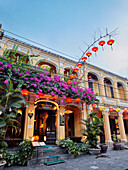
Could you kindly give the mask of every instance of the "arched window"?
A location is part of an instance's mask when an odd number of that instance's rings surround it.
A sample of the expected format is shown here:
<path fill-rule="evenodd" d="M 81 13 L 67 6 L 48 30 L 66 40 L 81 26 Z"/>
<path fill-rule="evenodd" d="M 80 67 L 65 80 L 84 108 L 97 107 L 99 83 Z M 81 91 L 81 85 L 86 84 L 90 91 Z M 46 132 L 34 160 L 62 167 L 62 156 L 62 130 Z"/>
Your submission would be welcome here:
<path fill-rule="evenodd" d="M 93 73 L 89 72 L 88 75 L 88 83 L 89 89 L 90 87 L 92 91 L 95 91 L 93 92 L 99 94 L 99 90 L 98 79 L 97 75 L 96 75 Z"/>
<path fill-rule="evenodd" d="M 106 97 L 114 98 L 113 88 L 112 85 L 112 81 L 111 83 L 110 79 L 106 78 L 104 78 L 104 85 L 105 93 Z"/>
<path fill-rule="evenodd" d="M 7 58 L 15 63 L 17 62 L 22 63 L 26 64 L 25 63 L 27 64 L 29 62 L 29 58 L 27 54 L 26 55 L 20 52 L 13 52 L 13 50 L 7 50 L 9 51 L 5 52 L 9 54 Z"/>
<path fill-rule="evenodd" d="M 37 63 L 38 65 L 41 69 L 45 69 L 49 71 L 50 72 L 50 76 L 52 76 L 55 72 L 56 74 L 56 67 L 52 64 L 48 62 L 43 60 L 44 61 L 40 61 Z"/>
<path fill-rule="evenodd" d="M 65 68 L 64 69 L 64 80 L 67 81 L 68 80 L 70 75 L 73 74 L 77 77 L 78 76 L 76 72 L 73 71 L 72 73 L 72 68 L 68 67 L 67 67 Z"/>
<path fill-rule="evenodd" d="M 120 100 L 126 100 L 124 87 L 122 83 L 121 82 L 117 82 L 117 85 L 119 97 Z"/>

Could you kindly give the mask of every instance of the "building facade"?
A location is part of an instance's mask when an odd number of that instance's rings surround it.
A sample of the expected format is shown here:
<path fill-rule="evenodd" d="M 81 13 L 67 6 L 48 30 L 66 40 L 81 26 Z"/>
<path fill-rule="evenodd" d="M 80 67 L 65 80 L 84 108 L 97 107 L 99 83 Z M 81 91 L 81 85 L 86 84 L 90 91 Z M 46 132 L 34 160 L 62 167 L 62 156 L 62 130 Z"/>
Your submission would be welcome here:
<path fill-rule="evenodd" d="M 73 101 L 70 103 L 60 103 L 59 99 L 52 101 L 48 95 L 46 95 L 42 98 L 33 93 L 28 94 L 25 98 L 30 105 L 19 109 L 18 119 L 20 122 L 19 130 L 17 131 L 11 129 L 11 137 L 18 138 L 22 140 L 33 136 L 38 135 L 40 139 L 45 141 L 48 143 L 55 143 L 56 140 L 66 138 L 64 137 L 69 137 L 79 142 L 82 136 L 81 129 L 85 127 L 81 124 L 80 125 L 81 119 L 87 119 L 89 114 L 92 109 L 97 111 L 97 116 L 103 118 L 105 124 L 100 128 L 103 132 L 99 137 L 100 142 L 109 144 L 110 145 L 113 143 L 114 137 L 120 138 L 121 142 L 127 142 L 128 136 L 128 112 L 123 110 L 126 108 L 128 109 L 128 91 L 127 78 L 125 78 L 107 71 L 93 65 L 85 63 L 85 67 L 81 69 L 77 74 L 78 78 L 83 77 L 81 81 L 81 87 L 85 88 L 89 88 L 96 93 L 98 98 L 100 102 L 99 106 L 95 108 L 83 102 L 77 104 Z M 15 44 L 19 44 L 17 54 L 25 54 L 29 51 L 30 55 L 34 54 L 39 56 L 32 59 L 33 65 L 38 65 L 44 67 L 49 67 L 51 74 L 59 71 L 62 75 L 66 75 L 70 72 L 71 68 L 75 67 L 77 63 L 72 60 L 45 50 L 39 48 L 10 37 L 4 36 L 0 43 L 0 55 L 2 55 L 4 50 L 6 49 L 11 51 L 14 45 Z M 119 113 L 115 108 L 120 108 Z M 114 108 L 110 112 L 110 106 Z M 103 107 L 106 109 L 99 109 Z M 8 136 L 10 135 L 8 132 Z"/>

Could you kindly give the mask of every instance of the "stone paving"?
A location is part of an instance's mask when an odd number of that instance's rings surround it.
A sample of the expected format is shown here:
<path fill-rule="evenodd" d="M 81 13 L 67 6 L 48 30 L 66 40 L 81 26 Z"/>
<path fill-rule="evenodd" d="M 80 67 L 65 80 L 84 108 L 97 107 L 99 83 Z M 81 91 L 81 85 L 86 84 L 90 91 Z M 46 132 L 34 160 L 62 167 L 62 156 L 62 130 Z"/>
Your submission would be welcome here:
<path fill-rule="evenodd" d="M 86 155 L 82 155 L 74 159 L 70 159 L 65 162 L 65 163 L 49 166 L 45 166 L 45 165 L 38 167 L 24 167 L 19 166 L 7 168 L 4 169 L 7 170 L 128 170 L 128 150 L 123 150 L 117 151 L 111 150 L 104 154 L 100 154 L 99 156 Z"/>

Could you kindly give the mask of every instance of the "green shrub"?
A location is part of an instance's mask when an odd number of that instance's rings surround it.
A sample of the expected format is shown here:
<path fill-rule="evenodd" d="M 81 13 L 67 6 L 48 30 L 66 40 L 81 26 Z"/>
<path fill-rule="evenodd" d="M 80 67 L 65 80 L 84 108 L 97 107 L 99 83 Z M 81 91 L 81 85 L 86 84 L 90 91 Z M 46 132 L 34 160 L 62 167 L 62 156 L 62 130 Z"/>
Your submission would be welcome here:
<path fill-rule="evenodd" d="M 82 152 L 85 154 L 87 153 L 87 146 L 83 145 L 79 146 L 77 143 L 72 141 L 72 140 L 69 139 L 71 138 L 68 138 L 60 140 L 59 144 L 60 146 L 61 147 L 67 149 L 69 154 L 72 155 L 70 154 L 74 154 L 75 157 L 81 154 L 79 153 Z"/>
<path fill-rule="evenodd" d="M 28 139 L 24 141 L 19 144 L 19 148 L 18 151 L 17 151 L 13 153 L 7 153 L 5 157 L 5 159 L 7 162 L 7 166 L 20 165 L 24 165 L 26 164 L 28 159 L 30 159 L 34 150 L 34 149 L 31 144 L 31 141 Z"/>

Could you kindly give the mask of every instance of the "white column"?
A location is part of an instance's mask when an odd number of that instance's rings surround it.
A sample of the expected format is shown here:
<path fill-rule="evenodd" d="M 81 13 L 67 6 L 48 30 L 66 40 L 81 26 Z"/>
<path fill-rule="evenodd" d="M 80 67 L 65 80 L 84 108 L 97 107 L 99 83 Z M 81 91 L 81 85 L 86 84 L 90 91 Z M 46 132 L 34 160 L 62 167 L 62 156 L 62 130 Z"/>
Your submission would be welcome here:
<path fill-rule="evenodd" d="M 123 119 L 123 114 L 122 116 L 123 111 L 121 112 L 119 112 L 118 122 L 119 124 L 120 134 L 121 142 L 125 143 L 126 141 L 127 143 L 127 140 L 125 132 L 124 124 Z"/>
<path fill-rule="evenodd" d="M 57 140 L 61 139 L 60 138 L 60 109 L 58 109 L 57 112 L 57 134 L 56 137 L 57 135 Z"/>
<path fill-rule="evenodd" d="M 104 128 L 105 138 L 105 143 L 109 145 L 110 146 L 111 146 L 113 142 L 111 138 L 111 132 L 110 127 L 109 116 L 108 111 L 110 110 L 106 109 L 103 111 L 102 110 L 104 124 Z"/>

